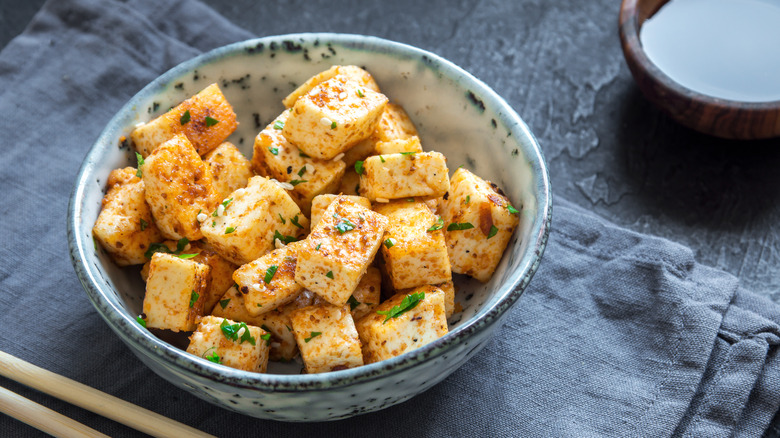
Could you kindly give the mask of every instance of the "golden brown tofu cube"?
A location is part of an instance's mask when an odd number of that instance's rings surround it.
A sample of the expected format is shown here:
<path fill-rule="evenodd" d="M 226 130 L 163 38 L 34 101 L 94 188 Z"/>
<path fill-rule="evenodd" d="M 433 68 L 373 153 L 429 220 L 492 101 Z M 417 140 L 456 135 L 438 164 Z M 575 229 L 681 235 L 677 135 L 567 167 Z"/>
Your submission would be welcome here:
<path fill-rule="evenodd" d="M 414 153 L 423 152 L 419 137 L 414 136 L 404 139 L 396 139 L 385 141 L 380 141 L 375 144 L 375 154 L 380 155 L 399 153 L 405 153 L 410 152 Z"/>
<path fill-rule="evenodd" d="M 305 235 L 308 229 L 309 221 L 301 212 L 298 206 L 290 197 L 286 190 L 280 187 L 278 183 L 261 176 L 251 178 L 246 188 L 236 190 L 204 218 L 201 229 L 206 239 L 222 257 L 238 265 L 249 263 L 275 248 L 275 240 L 281 235 L 283 239 L 292 241 Z"/>
<path fill-rule="evenodd" d="M 348 168 L 343 176 L 339 187 L 337 191 L 341 194 L 346 195 L 356 196 L 360 196 L 360 177 L 353 168 Z"/>
<path fill-rule="evenodd" d="M 408 294 L 398 294 L 379 305 L 370 313 L 357 322 L 356 326 L 363 348 L 363 357 L 366 364 L 372 363 L 398 356 L 404 353 L 421 347 L 443 336 L 448 333 L 444 304 L 444 293 L 436 288 L 432 291 L 430 287 L 424 286 Z"/>
<path fill-rule="evenodd" d="M 325 160 L 333 158 L 349 149 L 372 134 L 387 102 L 386 97 L 342 76 L 335 77 L 316 86 L 308 93 L 297 100 L 282 130 L 285 137 L 302 151 L 311 157 Z"/>
<path fill-rule="evenodd" d="M 400 105 L 388 103 L 376 127 L 374 136 L 377 141 L 388 141 L 398 139 L 406 139 L 413 136 L 417 136 L 418 132 L 408 115 Z"/>
<path fill-rule="evenodd" d="M 189 353 L 223 365 L 242 370 L 262 373 L 266 372 L 269 357 L 270 341 L 270 334 L 261 328 L 244 323 L 210 315 L 202 318 L 195 331 L 189 338 L 190 342 L 186 350 Z"/>
<path fill-rule="evenodd" d="M 211 170 L 213 178 L 213 185 L 218 194 L 219 199 L 227 198 L 229 194 L 238 189 L 246 187 L 248 181 L 254 174 L 252 170 L 251 163 L 231 142 L 224 142 L 205 156 L 204 160 L 209 166 Z"/>
<path fill-rule="evenodd" d="M 309 236 L 302 243 L 298 250 L 298 257 L 294 280 L 334 305 L 343 306 L 352 294 L 365 271 L 372 261 L 378 249 L 388 220 L 383 216 L 353 202 L 344 196 L 340 196 L 330 204 Z"/>
<path fill-rule="evenodd" d="M 337 75 L 342 75 L 376 92 L 380 92 L 379 88 L 371 75 L 366 71 L 359 67 L 353 65 L 343 66 L 334 65 L 330 68 L 310 78 L 303 84 L 282 100 L 286 108 L 291 108 L 300 97 L 306 94 L 319 84 L 332 78 Z"/>
<path fill-rule="evenodd" d="M 372 311 L 381 301 L 381 275 L 378 268 L 370 266 L 362 277 L 351 297 L 347 301 L 354 320 L 357 321 L 364 316 Z"/>
<path fill-rule="evenodd" d="M 515 229 L 519 223 L 518 210 L 515 209 L 497 186 L 480 178 L 464 168 L 460 168 L 453 174 L 449 194 L 440 207 L 441 216 L 444 221 L 445 236 L 452 272 L 469 275 L 480 281 L 485 282 L 489 280 L 502 257 L 504 251 Z"/>
<path fill-rule="evenodd" d="M 329 194 L 325 194 L 323 195 L 319 195 L 313 199 L 311 211 L 311 227 L 313 228 L 319 220 L 321 215 L 327 208 L 339 195 Z M 369 209 L 371 208 L 371 202 L 366 198 L 358 196 L 351 196 L 343 195 L 352 201 Z"/>
<path fill-rule="evenodd" d="M 131 134 L 132 141 L 137 151 L 145 158 L 159 145 L 178 134 L 182 134 L 186 136 L 200 155 L 204 155 L 225 141 L 238 125 L 234 111 L 216 84 L 211 84 L 199 93 L 183 102 L 166 113 L 135 129 Z"/>
<path fill-rule="evenodd" d="M 304 288 L 295 282 L 295 270 L 297 258 L 297 247 L 301 243 L 293 242 L 288 245 L 272 251 L 251 262 L 240 267 L 233 275 L 233 279 L 242 293 L 247 311 L 250 315 L 255 316 L 265 313 L 294 300 Z"/>
<path fill-rule="evenodd" d="M 281 182 L 289 184 L 288 192 L 300 207 L 303 213 L 308 216 L 310 211 L 312 199 L 317 195 L 334 192 L 338 187 L 346 167 L 342 160 L 321 160 L 312 158 L 303 153 L 282 135 L 282 127 L 287 120 L 290 112 L 286 110 L 273 122 L 260 132 L 255 139 L 253 155 L 253 166 L 258 173 L 274 178 Z"/>
<path fill-rule="evenodd" d="M 144 318 L 148 328 L 168 329 L 175 332 L 182 331 L 190 331 L 194 329 L 197 321 L 204 313 L 204 305 L 206 300 L 210 269 L 208 265 L 185 259 L 170 254 L 157 252 L 152 257 L 143 305 Z"/>
<path fill-rule="evenodd" d="M 165 237 L 177 240 L 184 237 L 192 241 L 203 238 L 198 220 L 199 213 L 212 211 L 217 205 L 219 198 L 214 187 L 210 169 L 202 160 L 185 136 L 177 135 L 156 148 L 145 160 L 141 168 L 145 189 L 145 197 L 155 219 L 156 224 Z"/>
<path fill-rule="evenodd" d="M 154 222 L 150 209 L 145 200 L 145 190 L 143 181 L 136 174 L 136 169 L 129 167 L 114 170 L 110 173 L 107 184 L 108 190 L 102 201 L 102 208 L 93 227 L 92 232 L 96 240 L 111 256 L 114 261 L 120 266 L 124 266 L 144 263 L 146 259 L 144 254 L 152 243 L 162 240 L 162 235 Z"/>
<path fill-rule="evenodd" d="M 360 341 L 348 306 L 333 306 L 325 303 L 324 305 L 307 307 L 293 311 L 291 317 L 293 330 L 307 373 L 311 374 L 335 371 L 362 366 L 363 362 Z"/>
<path fill-rule="evenodd" d="M 374 201 L 380 201 L 413 197 L 439 197 L 444 195 L 449 189 L 448 171 L 445 157 L 439 152 L 425 152 L 423 153 L 402 153 L 374 156 L 367 158 L 364 163 L 364 170 L 360 177 L 360 194 Z"/>
<path fill-rule="evenodd" d="M 452 280 L 451 269 L 441 221 L 432 213 L 424 202 L 411 200 L 400 200 L 376 204 L 374 210 L 388 218 L 388 225 L 381 250 L 387 271 L 395 289 L 404 289 L 429 284 L 437 284 Z"/>

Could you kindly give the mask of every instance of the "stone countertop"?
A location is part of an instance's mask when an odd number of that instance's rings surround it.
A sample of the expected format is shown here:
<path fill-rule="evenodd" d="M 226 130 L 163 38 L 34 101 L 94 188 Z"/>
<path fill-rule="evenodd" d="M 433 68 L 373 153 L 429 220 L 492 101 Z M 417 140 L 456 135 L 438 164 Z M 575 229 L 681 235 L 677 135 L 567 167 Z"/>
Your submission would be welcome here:
<path fill-rule="evenodd" d="M 739 277 L 743 286 L 780 303 L 780 230 L 772 226 L 780 221 L 780 140 L 728 141 L 702 135 L 676 124 L 644 99 L 624 63 L 617 32 L 619 0 L 592 0 L 573 4 L 566 0 L 478 1 L 422 1 L 366 2 L 357 0 L 328 2 L 293 1 L 203 0 L 225 17 L 259 36 L 314 31 L 367 34 L 402 42 L 437 53 L 466 69 L 501 94 L 525 120 L 541 144 L 549 166 L 553 192 L 632 230 L 665 237 L 693 248 L 698 261 L 727 271 Z M 0 1 L 0 48 L 21 32 L 44 1 L 31 0 L 24 2 Z"/>

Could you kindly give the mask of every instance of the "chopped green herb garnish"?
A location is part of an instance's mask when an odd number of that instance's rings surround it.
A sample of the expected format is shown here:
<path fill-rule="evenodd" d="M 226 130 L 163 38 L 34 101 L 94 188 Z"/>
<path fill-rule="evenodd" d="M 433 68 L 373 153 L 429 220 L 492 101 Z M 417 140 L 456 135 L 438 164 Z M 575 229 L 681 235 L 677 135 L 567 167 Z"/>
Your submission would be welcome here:
<path fill-rule="evenodd" d="M 359 97 L 365 97 L 365 95 L 362 88 L 357 88 L 356 92 Z"/>
<path fill-rule="evenodd" d="M 407 202 L 413 202 L 416 200 L 413 198 L 409 198 L 408 197 Z"/>
<path fill-rule="evenodd" d="M 180 124 L 183 125 L 184 125 L 189 122 L 191 118 L 190 111 L 188 110 L 186 110 L 182 115 L 180 119 Z"/>
<path fill-rule="evenodd" d="M 353 310 L 358 307 L 361 303 L 356 300 L 354 296 L 350 296 L 350 297 L 347 301 L 350 305 L 350 310 Z"/>
<path fill-rule="evenodd" d="M 273 128 L 278 130 L 282 130 L 284 128 L 285 122 L 280 120 L 278 120 L 273 124 Z"/>
<path fill-rule="evenodd" d="M 381 154 L 380 156 L 379 156 L 382 163 L 385 163 L 386 161 Z"/>
<path fill-rule="evenodd" d="M 142 177 L 142 171 L 140 167 L 144 164 L 144 160 L 143 156 L 140 153 L 136 152 L 135 153 L 137 159 L 138 167 L 136 174 L 137 177 Z"/>
<path fill-rule="evenodd" d="M 395 239 L 389 238 L 384 241 L 384 244 L 388 249 L 394 246 L 395 245 L 394 240 Z"/>
<path fill-rule="evenodd" d="M 290 218 L 290 222 L 297 227 L 303 229 L 303 226 L 299 224 L 298 219 L 298 215 L 294 216 L 296 217 Z"/>
<path fill-rule="evenodd" d="M 219 303 L 222 309 L 225 309 L 230 302 L 232 300 L 229 298 L 221 300 L 220 299 Z"/>
<path fill-rule="evenodd" d="M 284 219 L 280 213 L 279 214 L 278 213 L 280 220 L 282 224 L 286 224 L 286 220 Z"/>
<path fill-rule="evenodd" d="M 283 235 L 277 230 L 275 230 L 274 235 L 274 240 L 279 239 L 282 243 L 287 244 L 297 241 L 297 238 L 292 236 Z"/>
<path fill-rule="evenodd" d="M 298 173 L 297 171 L 298 176 L 302 177 L 306 170 L 306 168 L 304 165 L 299 171 Z"/>
<path fill-rule="evenodd" d="M 358 175 L 362 175 L 364 170 L 364 162 L 362 161 L 356 161 L 354 165 L 355 170 Z"/>
<path fill-rule="evenodd" d="M 310 156 L 302 152 L 299 152 L 299 156 L 305 158 L 311 158 Z"/>
<path fill-rule="evenodd" d="M 184 250 L 187 245 L 189 244 L 189 240 L 186 238 L 182 238 L 177 241 L 177 246 L 176 253 L 179 253 Z"/>
<path fill-rule="evenodd" d="M 442 218 L 440 217 L 439 216 L 435 224 L 430 227 L 427 231 L 432 231 L 439 230 L 443 228 L 444 222 Z"/>
<path fill-rule="evenodd" d="M 231 198 L 223 200 L 222 205 L 226 210 L 228 208 L 228 204 L 233 201 L 233 198 Z"/>
<path fill-rule="evenodd" d="M 491 227 L 487 236 L 487 239 L 489 239 L 496 235 L 498 231 L 498 229 L 495 225 L 491 225 Z"/>
<path fill-rule="evenodd" d="M 142 327 L 147 328 L 147 325 L 145 319 L 143 319 L 140 315 L 138 316 L 137 316 L 136 320 Z"/>
<path fill-rule="evenodd" d="M 177 243 L 177 247 L 175 251 L 170 250 L 164 243 L 159 242 L 150 244 L 148 250 L 144 254 L 145 258 L 151 259 L 154 253 L 160 252 L 177 255 L 181 253 L 190 241 L 186 238 L 181 238 Z"/>
<path fill-rule="evenodd" d="M 466 230 L 474 228 L 474 226 L 470 223 L 466 222 L 464 223 L 452 223 L 447 227 L 447 231 L 462 230 Z"/>
<path fill-rule="evenodd" d="M 400 304 L 395 306 L 391 309 L 387 311 L 377 311 L 378 314 L 386 316 L 385 321 L 384 319 L 383 324 L 387 322 L 390 318 L 395 318 L 417 306 L 425 297 L 424 291 L 419 293 L 413 293 L 409 295 L 405 296 Z"/>
<path fill-rule="evenodd" d="M 416 153 L 417 152 L 400 152 L 401 155 L 412 155 Z"/>
<path fill-rule="evenodd" d="M 309 337 L 304 339 L 305 342 L 307 343 L 311 341 L 314 338 L 322 334 L 321 332 L 310 332 L 310 336 Z"/>
<path fill-rule="evenodd" d="M 215 125 L 220 121 L 209 116 L 206 116 L 205 120 L 207 128 Z"/>
<path fill-rule="evenodd" d="M 271 154 L 276 155 L 274 156 L 278 155 L 278 148 L 274 147 L 268 147 L 268 151 L 269 150 Z"/>
<path fill-rule="evenodd" d="M 316 251 L 319 251 L 320 247 L 321 247 L 322 243 L 318 243 L 316 247 L 315 248 Z"/>
<path fill-rule="evenodd" d="M 141 231 L 143 231 L 148 227 L 148 223 L 143 219 L 140 219 L 140 225 Z"/>
<path fill-rule="evenodd" d="M 216 223 L 216 221 L 212 221 L 212 227 L 215 227 Z"/>
<path fill-rule="evenodd" d="M 288 182 L 293 186 L 295 186 L 299 184 L 309 182 L 306 180 L 299 180 L 295 179 Z"/>
<path fill-rule="evenodd" d="M 222 364 L 221 359 L 218 355 L 216 351 L 216 347 L 212 347 L 209 349 L 205 351 L 202 357 L 212 362 L 219 364 Z M 207 356 L 206 354 L 212 350 L 214 350 L 212 354 Z"/>
<path fill-rule="evenodd" d="M 466 198 L 465 202 L 467 205 L 470 201 L 470 195 L 467 195 Z"/>
<path fill-rule="evenodd" d="M 515 214 L 519 213 L 519 210 L 515 209 L 511 204 L 507 204 L 507 207 L 506 207 L 510 214 Z"/>
<path fill-rule="evenodd" d="M 334 276 L 333 271 L 328 271 L 328 273 L 326 273 L 326 277 L 331 278 L 329 279 L 334 279 Z"/>
<path fill-rule="evenodd" d="M 248 341 L 251 345 L 255 345 L 257 340 L 252 336 L 246 323 L 242 322 L 241 323 L 229 324 L 225 318 L 220 325 L 220 329 L 221 329 L 226 338 L 241 343 Z M 242 327 L 244 329 L 240 339 L 238 333 L 242 331 Z"/>
<path fill-rule="evenodd" d="M 177 255 L 178 258 L 183 259 L 190 259 L 195 257 L 200 254 L 198 253 L 194 253 L 190 254 L 181 254 Z"/>
<path fill-rule="evenodd" d="M 271 335 L 270 333 L 266 333 L 260 336 L 261 339 L 266 341 L 266 344 L 267 346 L 271 344 Z"/>
<path fill-rule="evenodd" d="M 267 268 L 264 278 L 264 283 L 269 284 L 272 280 L 275 274 L 278 269 L 278 265 L 271 265 L 271 266 Z"/>
<path fill-rule="evenodd" d="M 289 330 L 287 331 L 292 332 L 292 328 L 288 325 L 285 325 L 285 327 Z"/>
<path fill-rule="evenodd" d="M 198 293 L 193 290 L 192 289 L 189 305 L 189 307 L 192 308 L 199 298 L 200 296 Z"/>
<path fill-rule="evenodd" d="M 232 233 L 236 230 L 235 227 L 229 226 L 230 227 L 226 227 L 225 232 L 224 234 L 228 234 Z"/>
<path fill-rule="evenodd" d="M 336 129 L 337 125 L 337 122 L 336 121 L 332 121 L 331 126 L 330 124 L 331 129 Z"/>
<path fill-rule="evenodd" d="M 345 218 L 340 218 L 339 222 L 337 223 L 335 227 L 340 234 L 343 234 L 354 229 L 356 225 L 352 223 L 352 222 Z M 333 215 L 338 219 L 339 219 L 338 215 Z"/>

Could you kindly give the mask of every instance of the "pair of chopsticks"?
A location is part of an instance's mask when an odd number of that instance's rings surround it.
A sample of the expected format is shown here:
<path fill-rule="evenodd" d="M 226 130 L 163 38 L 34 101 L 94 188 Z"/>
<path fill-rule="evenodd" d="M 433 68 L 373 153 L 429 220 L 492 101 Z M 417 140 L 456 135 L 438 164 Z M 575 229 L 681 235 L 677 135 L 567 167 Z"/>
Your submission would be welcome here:
<path fill-rule="evenodd" d="M 103 416 L 150 435 L 158 437 L 214 437 L 205 433 L 80 383 L 31 364 L 5 352 L 0 351 L 0 375 L 65 401 Z M 14 393 L 0 386 L 0 411 L 51 435 L 66 437 L 105 437 L 107 436 L 52 410 Z"/>

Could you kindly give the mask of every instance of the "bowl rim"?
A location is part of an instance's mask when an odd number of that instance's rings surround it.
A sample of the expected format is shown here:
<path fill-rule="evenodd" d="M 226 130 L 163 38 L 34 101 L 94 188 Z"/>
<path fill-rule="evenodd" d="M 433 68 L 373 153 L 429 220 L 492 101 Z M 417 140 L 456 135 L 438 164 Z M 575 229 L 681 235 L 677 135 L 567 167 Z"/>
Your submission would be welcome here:
<path fill-rule="evenodd" d="M 619 13 L 618 31 L 625 60 L 632 74 L 644 95 L 654 103 L 672 115 L 675 119 L 696 130 L 727 138 L 748 138 L 729 132 L 725 127 L 722 134 L 701 129 L 692 121 L 685 121 L 680 118 L 695 120 L 696 108 L 708 108 L 717 113 L 737 112 L 743 117 L 751 116 L 751 121 L 769 118 L 780 112 L 780 100 L 756 102 L 748 102 L 716 97 L 687 88 L 670 77 L 651 60 L 644 50 L 640 38 L 640 32 L 642 25 L 670 0 L 622 0 Z M 669 102 L 687 102 L 685 108 L 675 111 L 669 107 Z M 776 124 L 773 135 L 767 136 L 763 135 L 749 138 L 769 138 L 780 135 L 780 123 Z M 648 4 L 644 10 L 644 2 L 656 2 Z"/>
<path fill-rule="evenodd" d="M 90 148 L 79 170 L 69 201 L 67 221 L 68 244 L 74 269 L 92 304 L 109 326 L 126 342 L 135 346 L 134 354 L 143 354 L 158 362 L 162 361 L 181 372 L 193 374 L 201 378 L 233 387 L 280 392 L 321 391 L 371 380 L 402 372 L 428 359 L 442 355 L 456 347 L 462 339 L 467 338 L 492 326 L 520 297 L 537 270 L 549 236 L 552 214 L 552 197 L 548 171 L 540 145 L 525 123 L 508 103 L 483 82 L 453 63 L 435 54 L 413 46 L 377 37 L 352 34 L 330 33 L 297 33 L 249 39 L 213 49 L 177 65 L 155 79 L 139 91 L 118 110 Z M 79 233 L 85 189 L 96 165 L 95 158 L 106 145 L 113 144 L 124 126 L 121 118 L 148 93 L 205 63 L 216 62 L 225 57 L 238 56 L 243 52 L 263 44 L 268 46 L 273 42 L 280 45 L 285 41 L 295 41 L 329 43 L 383 53 L 398 53 L 436 63 L 438 69 L 451 78 L 464 78 L 477 96 L 486 99 L 502 111 L 506 127 L 514 135 L 528 140 L 528 148 L 522 141 L 518 146 L 524 149 L 528 163 L 537 175 L 533 180 L 539 196 L 537 212 L 533 217 L 527 246 L 517 270 L 510 275 L 511 287 L 481 316 L 465 322 L 447 335 L 420 348 L 397 357 L 355 368 L 326 373 L 293 375 L 256 373 L 225 367 L 194 356 L 167 343 L 139 325 L 125 310 L 114 305 L 104 297 L 105 293 L 97 279 L 99 275 L 97 268 L 86 263 L 85 255 L 93 246 Z"/>

